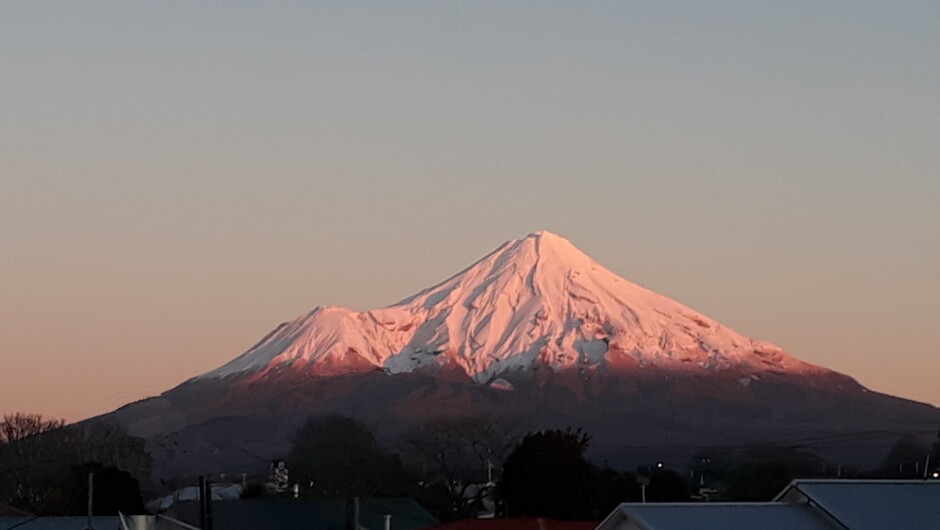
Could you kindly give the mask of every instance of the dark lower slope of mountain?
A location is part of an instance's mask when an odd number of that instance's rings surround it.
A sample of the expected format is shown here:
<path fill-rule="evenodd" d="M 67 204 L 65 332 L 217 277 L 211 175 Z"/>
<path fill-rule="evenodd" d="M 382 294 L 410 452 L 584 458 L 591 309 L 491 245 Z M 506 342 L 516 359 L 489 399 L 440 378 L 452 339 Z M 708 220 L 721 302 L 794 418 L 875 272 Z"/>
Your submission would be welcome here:
<path fill-rule="evenodd" d="M 479 385 L 468 379 L 418 373 L 391 375 L 378 371 L 308 379 L 290 371 L 250 383 L 247 377 L 190 381 L 158 397 L 131 404 L 107 415 L 146 439 L 157 464 L 156 475 L 163 478 L 224 472 L 235 473 L 264 471 L 270 459 L 287 454 L 293 432 L 310 416 L 337 413 L 354 417 L 374 428 L 381 438 L 393 444 L 396 435 L 418 423 L 444 417 L 472 416 L 512 422 L 527 429 L 581 427 L 594 436 L 591 457 L 619 466 L 633 466 L 659 460 L 681 465 L 699 449 L 713 447 L 737 447 L 752 443 L 773 443 L 817 451 L 839 463 L 869 465 L 877 461 L 900 435 L 911 432 L 934 432 L 940 423 L 940 408 L 868 391 L 848 377 L 833 372 L 816 374 L 765 373 L 758 379 L 734 372 L 674 374 L 651 366 L 628 377 L 615 373 L 595 374 L 587 378 L 574 372 L 547 373 L 542 377 L 518 377 L 497 388 Z"/>

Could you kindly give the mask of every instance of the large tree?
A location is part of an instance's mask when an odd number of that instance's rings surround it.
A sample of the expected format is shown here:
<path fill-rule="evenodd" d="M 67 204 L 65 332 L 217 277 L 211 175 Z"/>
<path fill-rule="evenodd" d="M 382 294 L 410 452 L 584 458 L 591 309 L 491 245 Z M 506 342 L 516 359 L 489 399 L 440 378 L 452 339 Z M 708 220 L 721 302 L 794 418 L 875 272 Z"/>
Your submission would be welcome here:
<path fill-rule="evenodd" d="M 505 462 L 502 479 L 499 490 L 504 506 L 504 511 L 511 516 L 542 516 L 570 520 L 587 520 L 595 517 L 592 494 L 594 469 L 583 456 L 590 440 L 589 436 L 580 430 L 549 430 L 532 433 L 526 436 Z"/>
<path fill-rule="evenodd" d="M 292 448 L 287 460 L 292 482 L 301 484 L 303 495 L 323 497 L 379 496 L 409 495 L 417 486 L 418 479 L 405 468 L 399 457 L 382 448 L 368 428 L 356 420 L 337 415 L 309 419 L 295 434 Z"/>
<path fill-rule="evenodd" d="M 783 446 L 765 445 L 753 445 L 745 448 L 734 455 L 732 468 L 727 474 L 729 486 L 728 495 L 730 500 L 739 501 L 769 501 L 794 479 L 803 478 L 825 477 L 831 473 L 832 467 L 824 459 L 813 453 Z"/>
<path fill-rule="evenodd" d="M 503 462 L 516 445 L 519 433 L 516 425 L 503 421 L 496 421 L 480 417 L 454 419 L 439 419 L 420 424 L 411 429 L 403 436 L 404 448 L 409 463 L 421 470 L 422 477 L 444 488 L 449 493 L 452 515 L 468 517 L 487 509 L 483 501 L 491 495 L 492 482 L 501 476 Z"/>
<path fill-rule="evenodd" d="M 881 461 L 876 474 L 882 477 L 899 478 L 920 478 L 924 472 L 924 466 L 929 465 L 928 456 L 932 453 L 932 448 L 915 435 L 909 434 L 898 439 Z"/>
<path fill-rule="evenodd" d="M 591 505 L 592 513 L 591 520 L 600 520 L 614 510 L 621 502 L 637 502 L 641 500 L 641 487 L 635 474 L 617 471 L 608 467 L 594 469 L 592 482 Z"/>
<path fill-rule="evenodd" d="M 93 511 L 94 515 L 112 516 L 121 513 L 128 515 L 143 514 L 147 513 L 143 503 L 138 480 L 128 472 L 111 465 L 104 465 L 97 462 L 89 462 L 72 468 L 69 486 L 71 499 L 77 498 L 81 501 L 87 500 L 89 474 L 93 475 Z M 67 515 L 82 515 L 87 513 L 87 505 L 82 502 L 71 502 Z"/>
<path fill-rule="evenodd" d="M 671 469 L 658 469 L 649 475 L 649 483 L 646 489 L 646 500 L 649 502 L 683 502 L 689 499 L 688 489 L 685 481 L 679 473 Z"/>

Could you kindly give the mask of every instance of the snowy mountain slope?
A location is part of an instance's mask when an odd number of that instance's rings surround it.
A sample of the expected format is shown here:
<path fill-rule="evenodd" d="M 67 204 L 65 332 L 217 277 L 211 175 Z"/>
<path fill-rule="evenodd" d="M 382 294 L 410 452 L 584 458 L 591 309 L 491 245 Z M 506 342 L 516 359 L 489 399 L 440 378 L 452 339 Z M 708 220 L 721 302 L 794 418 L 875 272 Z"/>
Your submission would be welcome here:
<path fill-rule="evenodd" d="M 713 371 L 734 368 L 756 379 L 764 372 L 819 373 L 829 371 L 795 359 L 773 344 L 752 340 L 685 306 L 625 280 L 600 265 L 561 236 L 541 231 L 506 243 L 455 276 L 387 308 L 361 312 L 338 307 L 321 307 L 277 328 L 242 356 L 193 380 L 247 375 L 254 381 L 274 371 L 300 371 L 309 376 L 327 376 L 381 369 L 392 374 L 455 368 L 479 384 L 505 385 L 504 378 L 529 373 L 545 367 L 555 372 L 571 369 L 586 371 L 628 370 L 651 365 L 672 371 Z"/>

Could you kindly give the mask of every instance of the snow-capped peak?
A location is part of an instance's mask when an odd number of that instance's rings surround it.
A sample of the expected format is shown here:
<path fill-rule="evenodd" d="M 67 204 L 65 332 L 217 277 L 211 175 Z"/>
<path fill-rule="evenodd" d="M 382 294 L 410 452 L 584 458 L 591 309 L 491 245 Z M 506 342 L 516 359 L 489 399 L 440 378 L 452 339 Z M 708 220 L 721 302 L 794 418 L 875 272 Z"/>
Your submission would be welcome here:
<path fill-rule="evenodd" d="M 748 339 L 689 308 L 621 278 L 587 256 L 565 238 L 546 231 L 536 231 L 519 240 L 509 241 L 455 276 L 386 308 L 360 312 L 338 307 L 318 308 L 276 329 L 242 356 L 198 378 L 212 378 L 252 372 L 260 377 L 272 370 L 302 370 L 311 375 L 332 375 L 380 368 L 392 374 L 428 368 L 457 367 L 478 383 L 487 383 L 507 375 L 545 367 L 555 371 L 573 368 L 585 370 L 629 369 L 652 365 L 675 370 L 716 370 L 735 367 L 755 373 L 766 371 L 810 371 L 818 368 L 794 359 L 772 344 Z"/>

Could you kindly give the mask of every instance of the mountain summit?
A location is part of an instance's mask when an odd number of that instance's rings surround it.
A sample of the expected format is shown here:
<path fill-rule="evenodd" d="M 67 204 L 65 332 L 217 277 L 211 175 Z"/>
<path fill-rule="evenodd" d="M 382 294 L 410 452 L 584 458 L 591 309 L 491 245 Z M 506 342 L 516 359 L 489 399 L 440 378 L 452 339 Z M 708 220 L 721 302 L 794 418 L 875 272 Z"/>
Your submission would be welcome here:
<path fill-rule="evenodd" d="M 453 277 L 389 307 L 362 312 L 339 307 L 321 307 L 277 328 L 240 357 L 195 379 L 250 375 L 251 380 L 286 371 L 301 372 L 308 376 L 329 376 L 380 369 L 391 374 L 455 369 L 479 384 L 505 384 L 506 380 L 530 376 L 538 370 L 595 372 L 628 371 L 652 365 L 672 371 L 715 371 L 733 368 L 757 379 L 763 372 L 821 372 L 828 371 L 795 359 L 773 344 L 752 340 L 683 305 L 627 281 L 590 258 L 562 236 L 540 230 L 518 240 L 509 241 Z"/>

